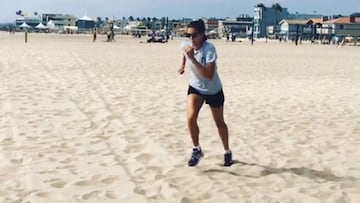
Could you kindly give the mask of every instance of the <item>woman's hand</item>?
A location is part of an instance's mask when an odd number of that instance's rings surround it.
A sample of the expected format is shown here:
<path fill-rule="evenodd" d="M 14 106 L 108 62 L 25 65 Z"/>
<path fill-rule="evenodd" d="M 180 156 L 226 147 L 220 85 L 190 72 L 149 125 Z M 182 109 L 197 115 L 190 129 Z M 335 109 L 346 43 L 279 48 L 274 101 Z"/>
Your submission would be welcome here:
<path fill-rule="evenodd" d="M 194 59 L 194 47 L 190 46 L 191 47 L 187 47 L 185 50 L 185 53 L 189 59 Z"/>
<path fill-rule="evenodd" d="M 178 69 L 178 73 L 181 74 L 183 74 L 185 70 L 185 64 L 182 64 L 180 68 Z"/>

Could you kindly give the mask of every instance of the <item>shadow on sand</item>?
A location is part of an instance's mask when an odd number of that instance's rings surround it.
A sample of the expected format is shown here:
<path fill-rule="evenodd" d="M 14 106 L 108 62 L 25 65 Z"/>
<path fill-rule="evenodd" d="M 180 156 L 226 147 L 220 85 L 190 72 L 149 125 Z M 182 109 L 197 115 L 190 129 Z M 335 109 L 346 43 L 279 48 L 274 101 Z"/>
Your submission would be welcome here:
<path fill-rule="evenodd" d="M 257 173 L 257 175 L 250 175 L 247 171 L 251 171 L 251 168 L 246 169 L 246 173 L 237 172 L 233 170 L 221 169 L 211 169 L 205 170 L 202 172 L 207 173 L 226 173 L 230 175 L 246 177 L 253 178 L 259 178 L 265 176 L 271 175 L 272 174 L 276 174 L 289 173 L 315 180 L 319 180 L 319 182 L 324 182 L 320 180 L 331 181 L 355 181 L 360 180 L 359 178 L 351 177 L 339 177 L 333 174 L 329 171 L 320 171 L 304 167 L 294 168 L 274 168 L 266 166 L 259 165 L 254 163 L 248 163 L 235 160 L 233 166 L 239 164 L 241 164 L 245 166 L 252 166 L 256 167 L 258 172 L 259 167 L 261 169 L 260 173 Z"/>

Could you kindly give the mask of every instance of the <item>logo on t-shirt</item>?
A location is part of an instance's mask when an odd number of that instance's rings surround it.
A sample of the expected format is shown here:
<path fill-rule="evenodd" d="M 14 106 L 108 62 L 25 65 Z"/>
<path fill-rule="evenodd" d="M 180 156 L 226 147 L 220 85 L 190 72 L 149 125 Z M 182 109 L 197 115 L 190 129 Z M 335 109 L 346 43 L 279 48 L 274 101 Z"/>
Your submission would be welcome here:
<path fill-rule="evenodd" d="M 201 64 L 204 65 L 206 64 L 206 60 L 204 56 L 201 58 Z"/>

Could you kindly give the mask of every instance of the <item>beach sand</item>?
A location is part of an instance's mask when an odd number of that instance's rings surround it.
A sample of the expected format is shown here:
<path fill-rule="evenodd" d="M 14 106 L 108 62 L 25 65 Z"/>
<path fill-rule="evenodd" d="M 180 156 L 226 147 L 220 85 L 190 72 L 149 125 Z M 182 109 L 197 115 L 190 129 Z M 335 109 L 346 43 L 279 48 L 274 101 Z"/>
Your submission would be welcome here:
<path fill-rule="evenodd" d="M 192 147 L 186 124 L 186 94 L 188 83 L 188 71 L 183 76 L 177 73 L 181 60 L 180 39 L 175 39 L 166 44 L 138 43 L 147 39 L 116 36 L 116 43 L 105 43 L 105 36 L 98 36 L 98 41 L 93 44 L 91 35 L 28 34 L 28 43 L 24 43 L 24 33 L 0 33 L 0 123 L 0 203 L 110 202 L 117 203 L 174 203 L 302 202 L 360 202 L 360 47 L 303 44 L 296 47 L 293 43 L 257 42 L 252 47 L 249 42 L 233 43 L 222 40 L 210 40 L 215 44 L 218 54 L 218 70 L 223 83 L 225 96 L 225 119 L 229 127 L 230 143 L 235 163 L 232 167 L 222 167 L 223 149 L 208 106 L 204 105 L 199 118 L 200 140 L 205 156 L 197 167 L 188 168 L 187 163 Z"/>

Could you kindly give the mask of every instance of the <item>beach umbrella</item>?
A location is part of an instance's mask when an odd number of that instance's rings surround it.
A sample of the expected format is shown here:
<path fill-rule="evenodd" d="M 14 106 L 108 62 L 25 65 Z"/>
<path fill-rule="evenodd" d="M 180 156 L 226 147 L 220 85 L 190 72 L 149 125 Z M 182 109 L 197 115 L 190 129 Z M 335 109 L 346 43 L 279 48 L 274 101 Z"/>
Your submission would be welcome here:
<path fill-rule="evenodd" d="M 24 22 L 18 27 L 23 28 L 31 28 L 31 26 L 30 26 L 25 22 Z"/>
<path fill-rule="evenodd" d="M 47 29 L 48 27 L 41 23 L 40 23 L 34 28 L 41 29 Z"/>
<path fill-rule="evenodd" d="M 52 29 L 56 28 L 55 27 L 55 25 L 53 21 L 51 20 L 47 23 L 46 27 L 47 25 L 47 28 Z"/>
<path fill-rule="evenodd" d="M 81 18 L 78 20 L 87 21 L 93 21 L 93 19 L 92 19 L 88 16 L 86 14 Z"/>
<path fill-rule="evenodd" d="M 131 30 L 133 28 L 129 25 L 127 25 L 123 28 L 126 30 Z"/>

